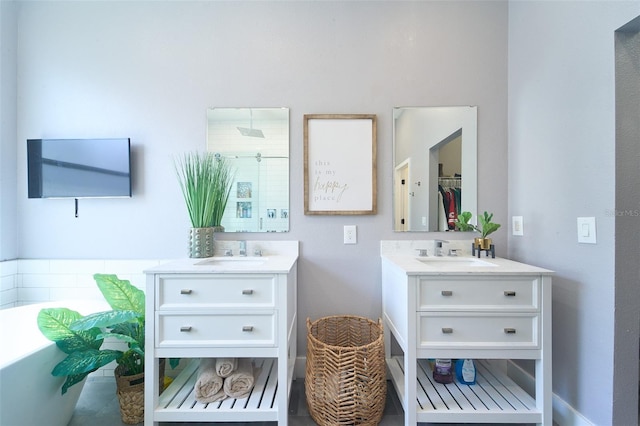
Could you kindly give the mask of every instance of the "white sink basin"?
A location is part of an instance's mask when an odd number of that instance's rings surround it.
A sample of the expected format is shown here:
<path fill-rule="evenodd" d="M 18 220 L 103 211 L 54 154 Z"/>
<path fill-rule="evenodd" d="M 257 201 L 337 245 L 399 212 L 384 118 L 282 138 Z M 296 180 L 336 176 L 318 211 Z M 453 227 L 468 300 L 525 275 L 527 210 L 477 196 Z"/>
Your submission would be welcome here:
<path fill-rule="evenodd" d="M 195 263 L 195 265 L 202 266 L 217 266 L 221 267 L 239 269 L 247 267 L 253 267 L 258 266 L 266 262 L 269 258 L 261 257 L 213 257 Z"/>
<path fill-rule="evenodd" d="M 461 257 L 417 257 L 416 259 L 422 263 L 429 266 L 436 267 L 494 267 L 498 265 L 477 258 Z"/>

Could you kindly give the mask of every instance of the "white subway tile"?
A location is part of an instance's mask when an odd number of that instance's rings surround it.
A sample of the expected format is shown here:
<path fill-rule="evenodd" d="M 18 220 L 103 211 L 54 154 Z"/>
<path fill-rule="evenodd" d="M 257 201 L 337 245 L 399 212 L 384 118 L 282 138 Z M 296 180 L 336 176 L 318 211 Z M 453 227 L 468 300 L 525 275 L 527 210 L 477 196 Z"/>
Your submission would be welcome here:
<path fill-rule="evenodd" d="M 0 305 L 7 305 L 7 304 L 15 306 L 18 300 L 18 290 L 15 288 L 12 289 L 0 291 Z"/>
<path fill-rule="evenodd" d="M 4 276 L 0 277 L 0 291 L 4 291 L 14 289 L 17 287 L 17 276 L 15 275 L 11 275 L 9 276 Z"/>
<path fill-rule="evenodd" d="M 56 288 L 50 290 L 50 300 L 54 301 L 59 300 L 105 300 L 98 288 L 96 286 L 92 288 Z"/>
<path fill-rule="evenodd" d="M 77 278 L 74 274 L 22 274 L 22 280 L 19 286 L 24 288 L 33 287 L 49 287 L 53 288 L 58 287 L 78 287 Z"/>
<path fill-rule="evenodd" d="M 11 276 L 16 275 L 18 271 L 18 261 L 16 260 L 12 260 L 8 261 L 0 261 L 0 277 Z"/>
<path fill-rule="evenodd" d="M 32 303 L 50 301 L 50 289 L 48 288 L 36 287 L 38 288 L 18 288 L 18 302 Z"/>
<path fill-rule="evenodd" d="M 105 260 L 90 260 L 82 259 L 78 260 L 74 259 L 56 259 L 50 261 L 50 273 L 56 273 L 67 274 L 71 273 L 76 274 L 87 274 L 102 273 L 105 269 Z"/>
<path fill-rule="evenodd" d="M 143 274 L 144 270 L 148 269 L 157 265 L 159 261 L 150 259 L 148 260 L 105 260 L 105 273 L 112 273 L 120 276 L 120 274 Z"/>
<path fill-rule="evenodd" d="M 18 262 L 18 274 L 31 273 L 48 273 L 50 268 L 50 261 L 47 259 L 19 259 Z"/>

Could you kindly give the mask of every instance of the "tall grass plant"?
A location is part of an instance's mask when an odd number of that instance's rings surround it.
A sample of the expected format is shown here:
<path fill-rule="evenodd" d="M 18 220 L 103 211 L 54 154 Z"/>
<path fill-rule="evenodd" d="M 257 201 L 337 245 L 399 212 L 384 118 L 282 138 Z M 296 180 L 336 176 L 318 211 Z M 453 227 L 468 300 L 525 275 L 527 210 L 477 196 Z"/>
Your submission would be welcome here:
<path fill-rule="evenodd" d="M 230 165 L 224 157 L 218 157 L 210 152 L 201 153 L 186 153 L 176 159 L 175 166 L 190 219 L 193 228 L 202 228 L 220 226 L 233 183 L 233 173 Z"/>

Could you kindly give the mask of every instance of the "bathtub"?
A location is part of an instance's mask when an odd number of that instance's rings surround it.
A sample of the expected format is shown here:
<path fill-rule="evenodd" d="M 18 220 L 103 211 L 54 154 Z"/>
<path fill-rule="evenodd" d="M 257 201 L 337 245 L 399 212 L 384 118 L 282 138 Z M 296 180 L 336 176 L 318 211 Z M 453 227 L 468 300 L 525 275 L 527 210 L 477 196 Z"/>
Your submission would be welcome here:
<path fill-rule="evenodd" d="M 79 383 L 69 388 L 65 395 L 61 395 L 61 387 L 65 379 L 61 377 L 55 377 L 50 374 L 54 366 L 64 358 L 65 354 L 57 348 L 55 344 L 44 337 L 37 327 L 37 316 L 40 309 L 51 307 L 66 307 L 77 311 L 84 315 L 91 313 L 111 309 L 105 302 L 76 300 L 41 303 L 0 310 L 0 411 L 0 426 L 32 426 L 36 425 L 67 426 L 72 416 L 84 383 Z"/>

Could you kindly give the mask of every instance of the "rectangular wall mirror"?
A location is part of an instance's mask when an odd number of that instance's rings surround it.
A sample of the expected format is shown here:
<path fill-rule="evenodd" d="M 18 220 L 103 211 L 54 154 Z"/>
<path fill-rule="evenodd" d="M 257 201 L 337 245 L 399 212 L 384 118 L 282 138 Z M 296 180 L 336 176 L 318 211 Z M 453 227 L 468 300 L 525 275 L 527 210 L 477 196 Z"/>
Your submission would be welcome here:
<path fill-rule="evenodd" d="M 394 166 L 393 185 L 393 218 L 393 229 L 398 232 L 429 231 L 445 231 L 454 230 L 452 222 L 460 211 L 472 212 L 474 224 L 477 213 L 477 106 L 461 106 L 459 107 L 398 107 L 393 110 L 393 131 L 394 139 L 393 162 Z"/>
<path fill-rule="evenodd" d="M 207 150 L 227 158 L 235 173 L 233 186 L 222 221 L 225 232 L 289 232 L 289 108 L 209 108 L 207 112 Z"/>

